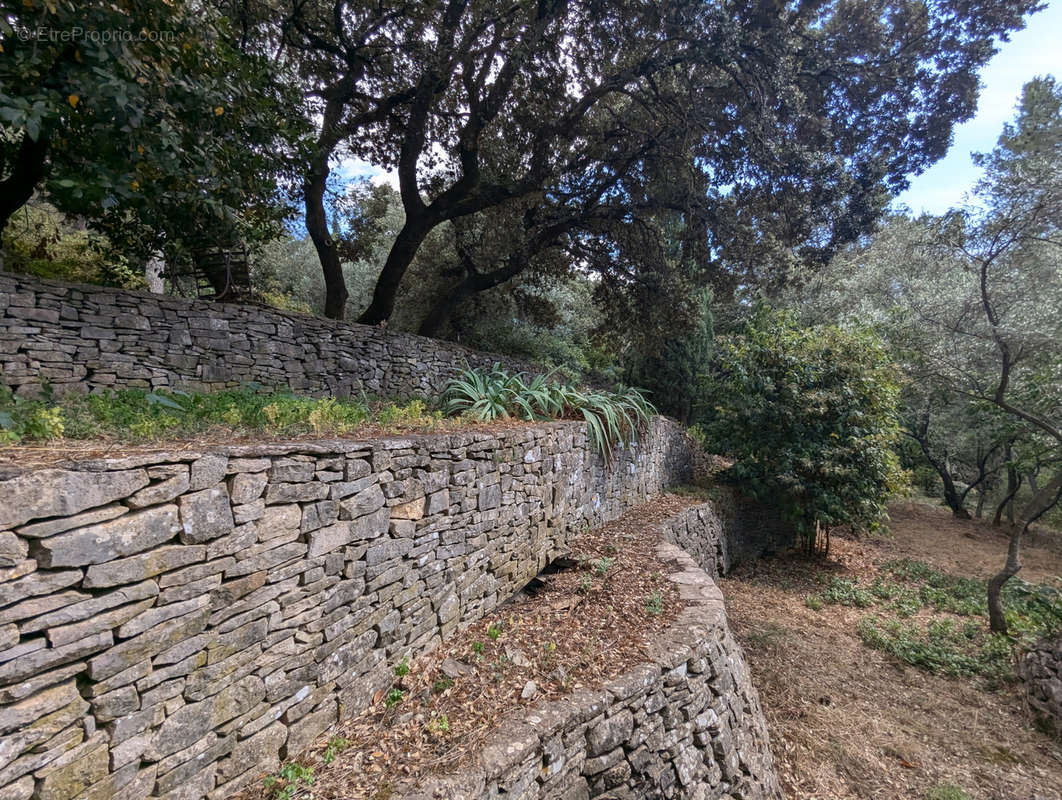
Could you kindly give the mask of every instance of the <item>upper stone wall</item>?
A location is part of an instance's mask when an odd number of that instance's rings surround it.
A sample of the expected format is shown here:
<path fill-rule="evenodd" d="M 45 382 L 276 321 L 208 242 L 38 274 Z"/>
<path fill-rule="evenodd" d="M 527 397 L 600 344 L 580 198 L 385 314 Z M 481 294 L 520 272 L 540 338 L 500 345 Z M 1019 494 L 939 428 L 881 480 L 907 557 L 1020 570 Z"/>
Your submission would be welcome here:
<path fill-rule="evenodd" d="M 219 800 L 306 747 L 338 718 L 367 706 L 376 691 L 389 685 L 395 662 L 429 649 L 458 626 L 476 620 L 525 584 L 586 525 L 597 526 L 671 484 L 688 480 L 690 440 L 679 426 L 657 417 L 638 444 L 621 449 L 610 468 L 590 448 L 584 423 L 555 423 L 519 427 L 495 433 L 474 432 L 377 440 L 300 442 L 147 453 L 56 468 L 20 471 L 0 481 L 0 797 L 4 800 Z"/>
<path fill-rule="evenodd" d="M 36 279 L 29 276 L 0 273 L 0 383 L 30 393 L 46 381 L 58 392 L 107 388 L 182 388 L 200 390 L 226 388 L 250 381 L 309 394 L 331 393 L 340 397 L 363 391 L 384 396 L 439 395 L 448 380 L 465 366 L 486 367 L 497 361 L 512 370 L 536 370 L 534 366 L 508 358 L 475 351 L 450 343 L 370 326 L 334 321 L 248 304 L 206 302 L 146 293 Z"/>

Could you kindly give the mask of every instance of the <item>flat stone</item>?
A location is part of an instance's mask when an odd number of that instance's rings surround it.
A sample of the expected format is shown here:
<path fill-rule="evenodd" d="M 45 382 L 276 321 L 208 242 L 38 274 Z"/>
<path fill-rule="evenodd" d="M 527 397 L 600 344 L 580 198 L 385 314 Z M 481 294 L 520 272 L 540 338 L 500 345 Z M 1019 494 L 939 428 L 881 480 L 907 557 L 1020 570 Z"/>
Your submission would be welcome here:
<path fill-rule="evenodd" d="M 327 527 L 311 532 L 308 537 L 309 547 L 306 557 L 313 558 L 335 550 L 351 542 L 354 538 L 351 522 L 338 522 Z"/>
<path fill-rule="evenodd" d="M 24 601 L 0 610 L 0 624 L 39 616 L 90 598 L 92 596 L 85 593 L 73 590 L 70 590 L 33 597 Z"/>
<path fill-rule="evenodd" d="M 385 496 L 380 486 L 374 483 L 353 496 L 343 500 L 340 504 L 340 519 L 355 519 L 375 511 L 385 504 Z"/>
<path fill-rule="evenodd" d="M 426 498 L 422 497 L 391 507 L 391 517 L 395 519 L 406 520 L 418 520 L 424 517 L 426 506 Z"/>
<path fill-rule="evenodd" d="M 101 588 L 137 582 L 205 559 L 206 547 L 202 545 L 168 545 L 137 555 L 101 564 L 95 564 L 88 567 L 82 586 L 86 588 Z"/>
<path fill-rule="evenodd" d="M 44 690 L 15 704 L 0 707 L 0 734 L 4 734 L 27 726 L 41 718 L 80 699 L 75 683 L 71 681 Z"/>
<path fill-rule="evenodd" d="M 82 621 L 66 625 L 47 629 L 47 636 L 50 643 L 53 647 L 63 646 L 103 631 L 110 630 L 123 624 L 147 611 L 154 604 L 154 599 L 147 599 L 142 601 L 119 607 L 110 611 L 94 615 Z"/>
<path fill-rule="evenodd" d="M 108 745 L 106 736 L 101 733 L 94 736 L 80 745 L 65 753 L 37 774 L 39 781 L 36 793 L 37 800 L 70 800 L 107 776 L 109 771 Z"/>
<path fill-rule="evenodd" d="M 109 609 L 156 596 L 160 592 L 155 581 L 148 580 L 134 585 L 125 587 L 93 597 L 88 598 L 27 621 L 19 625 L 24 633 L 33 632 L 57 627 L 95 616 Z"/>
<path fill-rule="evenodd" d="M 167 505 L 136 512 L 114 520 L 70 531 L 36 542 L 34 548 L 34 556 L 42 567 L 84 566 L 101 563 L 147 550 L 169 541 L 181 531 L 176 506 Z"/>
<path fill-rule="evenodd" d="M 12 531 L 2 531 L 0 534 L 0 567 L 11 567 L 25 560 L 28 552 L 28 547 L 27 543 Z"/>
<path fill-rule="evenodd" d="M 256 675 L 247 677 L 221 691 L 218 695 L 199 702 L 183 706 L 168 717 L 155 735 L 145 755 L 150 760 L 157 761 L 171 754 L 190 747 L 205 737 L 210 731 L 250 709 L 264 694 L 264 684 Z"/>
<path fill-rule="evenodd" d="M 268 476 L 263 472 L 243 472 L 235 475 L 230 481 L 230 496 L 233 504 L 244 504 L 249 503 L 261 497 L 268 481 Z"/>
<path fill-rule="evenodd" d="M 374 539 L 387 533 L 389 529 L 391 509 L 382 507 L 373 512 L 357 519 L 351 523 L 352 533 L 352 542 Z"/>
<path fill-rule="evenodd" d="M 34 572 L 7 583 L 0 583 L 0 606 L 6 606 L 20 600 L 45 595 L 51 595 L 59 590 L 79 582 L 82 578 L 81 570 L 74 569 L 48 572 L 41 571 Z M 55 608 L 54 601 L 46 597 L 40 601 L 42 607 L 50 605 Z M 6 617 L 3 619 L 14 619 L 23 617 Z"/>
<path fill-rule="evenodd" d="M 597 756 L 609 752 L 627 741 L 633 730 L 633 715 L 629 709 L 624 709 L 618 713 L 606 718 L 588 731 L 587 736 L 588 756 Z"/>
<path fill-rule="evenodd" d="M 6 500 L 0 508 L 0 530 L 24 524 L 31 520 L 52 517 L 66 517 L 97 506 L 101 506 L 130 495 L 147 484 L 149 480 L 146 471 L 142 469 L 98 473 L 51 469 L 45 469 L 31 472 L 0 482 L 0 495 Z"/>
<path fill-rule="evenodd" d="M 48 687 L 61 683 L 83 671 L 85 667 L 85 662 L 75 662 L 55 669 L 35 674 L 26 680 L 0 689 L 0 703 L 13 703 L 30 696 Z"/>
<path fill-rule="evenodd" d="M 182 542 L 189 544 L 205 542 L 222 536 L 232 530 L 235 526 L 227 490 L 220 486 L 182 496 L 178 501 L 183 531 L 181 535 Z"/>
<path fill-rule="evenodd" d="M 178 497 L 188 490 L 190 485 L 189 468 L 185 465 L 176 465 L 166 468 L 172 474 L 164 480 L 141 489 L 129 497 L 125 502 L 130 508 L 137 509 L 168 502 Z"/>
<path fill-rule="evenodd" d="M 266 507 L 261 517 L 257 520 L 258 540 L 264 542 L 290 532 L 300 530 L 302 511 L 298 504 L 286 504 Z"/>
<path fill-rule="evenodd" d="M 124 639 L 135 636 L 164 622 L 206 607 L 209 603 L 209 597 L 205 595 L 181 602 L 177 602 L 147 609 L 118 628 L 117 636 Z"/>
<path fill-rule="evenodd" d="M 275 722 L 266 728 L 236 744 L 232 752 L 232 757 L 221 767 L 221 776 L 227 780 L 246 772 L 251 765 L 258 773 L 273 773 L 280 765 L 280 752 L 286 743 L 288 736 L 288 729 L 283 723 Z"/>
<path fill-rule="evenodd" d="M 117 503 L 79 514 L 31 524 L 18 529 L 19 535 L 31 538 L 42 538 L 76 528 L 110 520 L 127 513 L 129 509 L 123 505 Z"/>
<path fill-rule="evenodd" d="M 38 673 L 108 648 L 113 644 L 113 636 L 109 630 L 86 638 L 65 646 L 40 650 L 18 657 L 0 665 L 0 685 L 5 685 L 23 680 Z"/>
<path fill-rule="evenodd" d="M 88 675 L 92 680 L 99 681 L 130 667 L 145 659 L 160 653 L 200 633 L 206 625 L 209 617 L 209 609 L 202 609 L 182 617 L 164 622 L 127 641 L 118 644 L 89 661 Z"/>

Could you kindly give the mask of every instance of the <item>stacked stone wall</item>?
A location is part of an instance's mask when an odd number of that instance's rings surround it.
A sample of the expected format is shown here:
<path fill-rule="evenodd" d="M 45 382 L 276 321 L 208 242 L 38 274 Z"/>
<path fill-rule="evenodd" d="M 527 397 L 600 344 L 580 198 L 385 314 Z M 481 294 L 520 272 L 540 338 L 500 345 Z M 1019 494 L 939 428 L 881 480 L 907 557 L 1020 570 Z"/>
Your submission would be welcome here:
<path fill-rule="evenodd" d="M 493 800 L 504 798 L 556 800 L 679 798 L 683 800 L 772 800 L 781 796 L 764 717 L 741 650 L 728 629 L 722 594 L 696 560 L 674 544 L 662 542 L 658 555 L 675 566 L 668 579 L 676 583 L 687 606 L 672 625 L 652 642 L 649 659 L 597 690 L 579 689 L 560 700 L 539 704 L 492 735 L 491 742 L 460 775 L 428 779 L 400 796 L 404 800 Z M 710 505 L 684 511 L 682 524 L 674 520 L 660 530 L 663 537 L 676 527 L 689 529 L 689 521 L 715 516 Z"/>
<path fill-rule="evenodd" d="M 666 540 L 677 545 L 693 557 L 700 567 L 713 577 L 723 577 L 740 563 L 758 558 L 765 554 L 783 551 L 795 543 L 795 529 L 776 514 L 740 497 L 729 487 L 716 487 L 712 489 L 713 502 L 690 508 L 665 523 L 662 531 Z"/>
<path fill-rule="evenodd" d="M 425 652 L 458 626 L 472 622 L 518 590 L 587 525 L 600 525 L 670 484 L 688 481 L 689 440 L 678 426 L 657 418 L 638 444 L 622 449 L 609 467 L 590 448 L 583 423 L 550 423 L 490 433 L 459 433 L 361 442 L 344 440 L 223 447 L 206 451 L 152 452 L 0 475 L 0 796 L 5 800 L 193 800 L 222 798 L 306 747 L 340 717 L 361 709 L 387 684 L 397 660 Z"/>
<path fill-rule="evenodd" d="M 437 397 L 448 381 L 466 366 L 488 367 L 497 361 L 511 371 L 542 371 L 537 367 L 514 359 L 471 350 L 452 343 L 368 326 L 279 311 L 257 304 L 215 303 L 0 273 L 0 383 L 18 392 L 33 394 L 46 382 L 57 392 L 126 388 L 208 390 L 234 387 L 249 382 L 311 394 L 355 395 L 361 392 L 391 397 L 418 395 Z"/>
<path fill-rule="evenodd" d="M 1062 631 L 1054 637 L 1042 639 L 1028 652 L 1021 657 L 1018 671 L 1024 682 L 1027 692 L 1028 703 L 1033 714 L 1044 726 L 1058 736 L 1062 736 Z"/>

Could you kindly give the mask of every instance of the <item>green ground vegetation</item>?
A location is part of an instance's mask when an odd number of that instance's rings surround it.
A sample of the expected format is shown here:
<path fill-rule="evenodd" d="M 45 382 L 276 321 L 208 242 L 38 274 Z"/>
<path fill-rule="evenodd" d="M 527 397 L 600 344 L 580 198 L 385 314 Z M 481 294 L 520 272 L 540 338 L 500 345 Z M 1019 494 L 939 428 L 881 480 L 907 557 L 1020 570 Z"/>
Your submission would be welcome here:
<path fill-rule="evenodd" d="M 858 578 L 822 577 L 824 589 L 807 597 L 806 605 L 816 611 L 831 604 L 872 610 L 859 620 L 859 634 L 866 645 L 886 652 L 903 662 L 934 673 L 958 677 L 979 677 L 991 686 L 1014 679 L 1013 652 L 1062 627 L 1062 581 L 1035 584 L 1012 578 L 1003 591 L 1010 636 L 989 633 L 986 581 L 944 573 L 919 560 L 901 559 L 883 563 L 879 576 L 865 585 Z"/>

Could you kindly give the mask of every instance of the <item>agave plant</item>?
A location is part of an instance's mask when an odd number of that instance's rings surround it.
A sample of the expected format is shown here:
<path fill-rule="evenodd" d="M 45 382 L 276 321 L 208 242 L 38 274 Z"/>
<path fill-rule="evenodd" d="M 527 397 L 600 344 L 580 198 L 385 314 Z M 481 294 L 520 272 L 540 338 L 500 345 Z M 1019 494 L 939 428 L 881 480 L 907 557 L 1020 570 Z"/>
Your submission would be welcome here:
<path fill-rule="evenodd" d="M 450 382 L 443 396 L 445 413 L 449 415 L 462 415 L 483 421 L 488 421 L 510 417 L 511 387 L 511 379 L 496 362 L 493 369 L 486 373 L 478 369 L 466 369 Z"/>
<path fill-rule="evenodd" d="M 444 409 L 447 414 L 461 414 L 482 421 L 514 417 L 533 421 L 560 418 L 581 418 L 586 422 L 591 443 L 609 462 L 613 457 L 615 445 L 643 429 L 656 410 L 639 389 L 621 389 L 616 392 L 589 389 L 584 390 L 553 380 L 556 370 L 538 375 L 526 383 L 522 373 L 508 374 L 496 362 L 490 371 L 468 368 L 452 381 L 444 394 Z"/>

